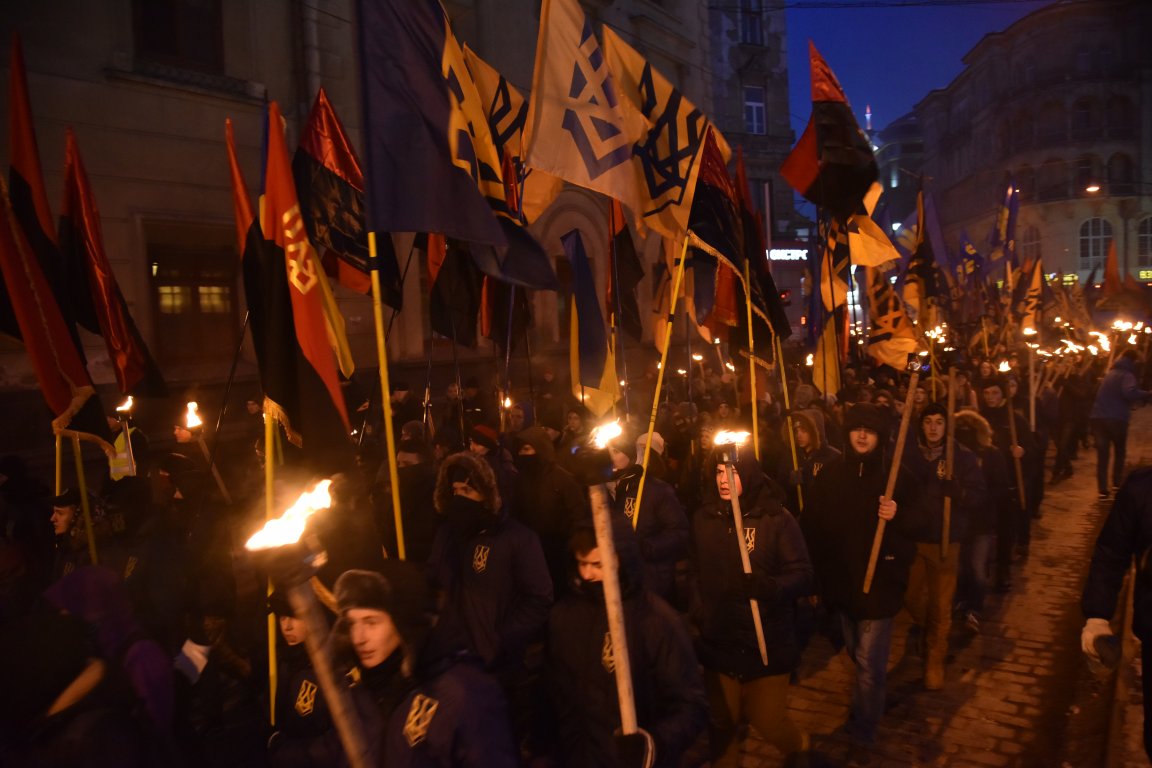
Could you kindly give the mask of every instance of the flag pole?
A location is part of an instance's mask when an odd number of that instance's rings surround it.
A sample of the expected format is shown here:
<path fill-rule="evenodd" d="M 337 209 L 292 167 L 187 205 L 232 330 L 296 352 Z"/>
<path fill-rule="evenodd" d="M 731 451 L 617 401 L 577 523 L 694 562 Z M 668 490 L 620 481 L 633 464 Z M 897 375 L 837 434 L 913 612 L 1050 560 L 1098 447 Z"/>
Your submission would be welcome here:
<path fill-rule="evenodd" d="M 624 352 L 620 330 L 619 319 L 622 312 L 622 303 L 619 278 L 618 259 L 615 232 L 616 223 L 615 216 L 615 202 L 611 201 L 609 206 L 610 255 L 612 260 L 612 278 L 614 305 L 609 311 L 611 323 L 611 330 L 614 341 L 614 360 L 618 352 L 623 368 L 623 376 L 625 383 L 629 381 L 627 366 L 627 358 Z M 623 392 L 626 421 L 630 416 L 630 407 L 629 386 L 625 385 Z"/>
<path fill-rule="evenodd" d="M 383 313 L 382 291 L 380 279 L 380 270 L 375 231 L 369 231 L 368 236 L 373 311 L 376 333 L 376 342 L 385 436 L 387 448 L 390 483 L 398 554 L 400 560 L 406 559 L 397 469 L 395 438 L 393 431 L 392 411 L 389 394 L 389 383 Z"/>
<path fill-rule="evenodd" d="M 265 506 L 266 520 L 270 520 L 277 516 L 274 507 L 274 465 L 276 421 L 269 414 L 265 407 L 263 416 L 264 424 L 264 456 Z M 276 708 L 275 703 L 278 684 L 278 670 L 276 646 L 277 619 L 274 613 L 267 612 L 267 627 L 270 724 L 276 726 Z M 270 577 L 267 582 L 266 593 L 270 597 L 274 588 Z"/>
<path fill-rule="evenodd" d="M 55 435 L 55 495 L 59 496 L 62 492 L 62 468 L 63 460 L 62 456 L 63 448 L 63 435 L 58 431 Z"/>
<path fill-rule="evenodd" d="M 911 375 L 894 452 L 889 471 L 884 498 L 891 500 L 894 493 L 912 412 L 912 403 L 919 377 L 918 366 Z M 862 591 L 866 594 L 870 592 L 887 522 L 882 518 L 877 521 L 870 557 L 867 566 Z M 879 446 L 877 450 L 882 450 L 884 446 Z"/>
<path fill-rule="evenodd" d="M 685 269 L 687 254 L 688 239 L 686 235 L 681 248 L 680 255 L 672 285 L 672 291 L 669 301 L 669 309 L 664 330 L 664 338 L 661 350 L 661 358 L 658 370 L 642 464 L 645 469 L 648 465 L 659 405 L 659 397 L 667 364 L 668 353 L 674 328 L 674 321 L 676 306 Z M 637 527 L 641 508 L 641 501 L 647 475 L 645 471 L 641 476 L 637 491 L 635 506 L 632 522 L 634 529 Z"/>
<path fill-rule="evenodd" d="M 746 255 L 744 262 L 744 278 L 746 313 L 748 329 L 750 401 L 753 446 L 756 460 L 760 462 L 760 444 L 758 420 L 758 406 L 756 384 L 756 365 L 751 294 L 751 281 L 749 260 Z"/>
<path fill-rule="evenodd" d="M 80 439 L 78 435 L 73 432 L 72 441 L 76 472 L 79 489 L 82 513 L 87 534 L 87 541 L 91 564 L 98 565 L 98 556 L 93 527 L 85 474 L 83 466 Z"/>
<path fill-rule="evenodd" d="M 956 366 L 950 366 L 948 373 L 947 411 L 945 457 L 945 477 L 949 482 L 953 479 L 955 452 L 955 404 L 956 390 L 955 386 Z M 943 502 L 943 518 L 941 548 L 941 554 L 944 559 L 948 557 L 952 506 L 952 495 L 945 495 Z"/>

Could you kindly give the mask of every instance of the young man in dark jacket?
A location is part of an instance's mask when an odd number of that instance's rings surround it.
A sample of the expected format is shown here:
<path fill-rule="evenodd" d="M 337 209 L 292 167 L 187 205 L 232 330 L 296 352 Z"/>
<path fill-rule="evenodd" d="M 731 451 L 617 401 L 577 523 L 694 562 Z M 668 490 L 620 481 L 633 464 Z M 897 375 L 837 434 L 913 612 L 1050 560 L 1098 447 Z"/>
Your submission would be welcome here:
<path fill-rule="evenodd" d="M 916 548 L 911 536 L 918 526 L 909 515 L 897 515 L 897 500 L 905 496 L 900 485 L 891 499 L 884 496 L 890 463 L 883 450 L 888 441 L 884 416 L 871 404 L 856 404 L 845 413 L 844 424 L 847 445 L 843 458 L 824 468 L 813 482 L 811 502 L 806 504 L 800 523 L 813 560 L 819 593 L 829 609 L 839 615 L 846 645 L 857 671 L 847 729 L 856 751 L 866 751 L 875 741 L 878 724 L 885 708 L 887 664 L 891 642 L 893 618 L 901 609 Z M 870 590 L 865 594 L 863 585 L 874 536 L 880 520 L 888 521 Z"/>
<path fill-rule="evenodd" d="M 788 509 L 795 515 L 802 511 L 797 489 L 798 484 L 805 499 L 809 492 L 813 478 L 827 465 L 841 456 L 840 452 L 827 443 L 824 426 L 824 414 L 815 408 L 796 411 L 791 414 L 796 450 L 797 467 L 793 469 L 791 448 L 785 452 L 777 477 L 788 495 Z"/>
<path fill-rule="evenodd" d="M 947 409 L 938 403 L 928 403 L 919 413 L 917 435 L 907 441 L 903 462 L 908 487 L 912 489 L 904 511 L 921 524 L 913 534 L 917 552 L 911 570 L 905 603 L 914 621 L 924 629 L 924 685 L 929 691 L 943 688 L 945 659 L 951 626 L 952 608 L 959 568 L 961 545 L 970 520 L 987 499 L 984 479 L 974 454 L 958 443 L 955 448 L 951 480 L 947 476 Z M 947 555 L 943 553 L 944 505 L 951 498 Z"/>
<path fill-rule="evenodd" d="M 571 549 L 579 573 L 573 590 L 554 606 L 549 624 L 548 673 L 550 696 L 556 716 L 559 764 L 571 768 L 625 768 L 629 751 L 617 735 L 621 725 L 613 656 L 604 597 L 600 551 L 593 531 L 582 527 L 572 536 Z M 706 724 L 707 700 L 689 635 L 678 614 L 667 603 L 646 588 L 634 533 L 625 519 L 614 526 L 629 657 L 639 726 L 653 739 L 655 766 L 673 768 Z"/>
<path fill-rule="evenodd" d="M 796 520 L 774 498 L 767 479 L 746 446 L 733 467 L 735 488 L 729 486 L 726 466 L 714 451 L 711 459 L 713 483 L 707 490 L 704 504 L 693 517 L 694 559 L 698 596 L 692 614 L 700 634 L 700 650 L 711 707 L 711 751 L 715 766 L 739 766 L 741 751 L 740 728 L 745 721 L 787 757 L 808 749 L 808 738 L 788 718 L 787 695 L 790 674 L 798 665 L 800 653 L 794 622 L 795 599 L 811 593 L 813 572 L 802 533 Z M 757 600 L 767 651 L 767 665 L 762 662 L 749 600 Z M 737 540 L 732 507 L 733 494 L 738 498 L 745 540 Z M 753 573 L 744 574 L 739 546 L 746 547 Z"/>

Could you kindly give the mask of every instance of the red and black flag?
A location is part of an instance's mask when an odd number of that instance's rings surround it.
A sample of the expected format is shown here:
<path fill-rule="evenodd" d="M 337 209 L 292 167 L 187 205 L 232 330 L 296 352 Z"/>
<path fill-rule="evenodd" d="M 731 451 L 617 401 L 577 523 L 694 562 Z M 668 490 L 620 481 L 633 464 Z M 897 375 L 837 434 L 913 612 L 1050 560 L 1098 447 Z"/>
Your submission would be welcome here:
<path fill-rule="evenodd" d="M 611 199 L 609 215 L 609 268 L 607 272 L 606 302 L 611 326 L 618 327 L 638 341 L 642 340 L 643 330 L 636 290 L 645 273 L 633 240 L 619 200 Z"/>
<path fill-rule="evenodd" d="M 15 218 L 6 186 L 0 204 L 0 269 L 15 320 L 41 390 L 54 416 L 53 427 L 55 431 L 70 430 L 107 440 L 107 429 L 95 390 L 84 361 L 74 343 L 50 285 L 31 246 Z"/>
<path fill-rule="evenodd" d="M 98 333 L 103 337 L 117 382 L 119 392 L 124 395 L 161 397 L 168 392 L 159 370 L 131 316 L 104 249 L 100 217 L 73 132 L 69 128 L 66 137 L 64 200 L 61 212 L 58 241 L 62 262 L 68 266 L 66 273 L 75 275 L 77 286 L 71 297 L 79 317 L 91 315 L 95 318 Z"/>
<path fill-rule="evenodd" d="M 293 157 L 292 168 L 301 210 L 310 239 L 321 252 L 321 260 L 328 275 L 350 290 L 365 294 L 371 292 L 370 263 L 364 204 L 364 178 L 356 153 L 323 88 L 321 88 L 302 132 L 300 143 Z M 400 269 L 392 240 L 386 233 L 380 233 L 376 240 L 383 302 L 397 310 L 402 309 L 402 290 Z"/>
<path fill-rule="evenodd" d="M 689 239 L 695 289 L 694 302 L 699 312 L 700 306 L 700 290 L 702 281 L 710 288 L 708 325 L 714 338 L 719 335 L 720 326 L 736 326 L 739 322 L 737 282 L 743 282 L 744 249 L 742 227 L 735 191 L 713 131 L 710 127 L 706 133 L 699 163 L 696 191 L 688 221 Z"/>
<path fill-rule="evenodd" d="M 743 155 L 740 151 L 737 157 L 735 187 L 742 228 L 744 255 L 747 260 L 752 284 L 749 288 L 754 310 L 770 325 L 772 332 L 782 340 L 791 336 L 792 330 L 784 305 L 770 269 L 767 251 L 767 241 L 764 217 L 753 207 Z"/>
<path fill-rule="evenodd" d="M 844 92 L 837 79 L 810 40 L 809 45 L 812 85 L 812 112 L 804 132 L 781 167 L 781 174 L 798 193 L 836 217 L 845 220 L 857 211 L 865 194 L 878 176 L 878 170 L 869 139 L 861 130 L 851 110 Z"/>
<path fill-rule="evenodd" d="M 306 235 L 297 202 L 278 107 L 273 102 L 268 110 L 268 139 L 264 197 L 259 218 L 253 216 L 237 161 L 230 123 L 226 128 L 239 230 L 246 231 L 242 260 L 246 295 L 265 402 L 265 415 L 282 423 L 289 440 L 302 449 L 306 462 L 318 471 L 334 471 L 352 458 L 347 414 L 336 359 L 329 342 L 320 281 L 326 279 L 319 260 Z"/>
<path fill-rule="evenodd" d="M 478 316 L 481 305 L 482 281 L 483 277 L 470 256 L 466 244 L 435 234 L 428 234 L 427 239 L 428 272 L 430 287 L 429 311 L 432 331 L 461 345 L 472 348 L 476 347 L 478 336 Z"/>
<path fill-rule="evenodd" d="M 480 329 L 483 336 L 492 340 L 503 353 L 515 351 L 518 343 L 522 343 L 528 330 L 531 326 L 532 318 L 526 290 L 486 275 L 483 276 Z"/>

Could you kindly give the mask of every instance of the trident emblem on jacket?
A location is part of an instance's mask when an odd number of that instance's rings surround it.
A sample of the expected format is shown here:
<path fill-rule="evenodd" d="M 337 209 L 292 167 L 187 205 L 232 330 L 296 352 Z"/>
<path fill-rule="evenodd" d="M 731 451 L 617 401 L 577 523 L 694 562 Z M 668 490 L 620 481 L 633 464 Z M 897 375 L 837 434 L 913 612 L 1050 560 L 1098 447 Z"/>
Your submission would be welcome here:
<path fill-rule="evenodd" d="M 478 544 L 475 548 L 472 561 L 473 570 L 477 573 L 482 573 L 486 570 L 490 549 L 488 545 Z"/>
<path fill-rule="evenodd" d="M 750 553 L 754 551 L 756 543 L 756 528 L 748 527 L 744 527 L 744 533 L 745 543 L 747 551 Z"/>
<path fill-rule="evenodd" d="M 418 693 L 414 698 L 406 717 L 403 733 L 407 742 L 410 747 L 415 747 L 424 741 L 433 718 L 439 706 L 438 700 Z"/>
<path fill-rule="evenodd" d="M 604 641 L 602 646 L 601 661 L 603 667 L 609 674 L 614 673 L 615 669 L 615 663 L 612 640 L 610 632 L 605 632 Z"/>
<path fill-rule="evenodd" d="M 315 700 L 317 692 L 317 686 L 309 680 L 304 680 L 301 685 L 295 703 L 295 709 L 300 716 L 305 717 L 311 714 L 314 710 Z"/>

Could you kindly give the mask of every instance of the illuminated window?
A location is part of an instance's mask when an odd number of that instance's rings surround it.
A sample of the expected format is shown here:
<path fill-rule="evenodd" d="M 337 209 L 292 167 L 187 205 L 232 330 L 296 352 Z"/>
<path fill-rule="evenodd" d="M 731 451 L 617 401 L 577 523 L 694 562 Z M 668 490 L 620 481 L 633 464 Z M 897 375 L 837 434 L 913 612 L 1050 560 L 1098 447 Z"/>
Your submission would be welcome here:
<path fill-rule="evenodd" d="M 740 0 L 740 43 L 760 46 L 764 45 L 762 0 Z"/>
<path fill-rule="evenodd" d="M 210 286 L 200 285 L 198 289 L 199 310 L 203 313 L 231 313 L 231 290 L 229 286 Z"/>
<path fill-rule="evenodd" d="M 744 97 L 745 127 L 747 133 L 761 135 L 766 134 L 765 88 L 757 86 L 744 86 Z"/>
<path fill-rule="evenodd" d="M 159 311 L 164 314 L 179 314 L 191 311 L 191 290 L 190 286 L 160 285 L 156 287 Z"/>
<path fill-rule="evenodd" d="M 1113 237 L 1113 230 L 1111 224 L 1103 218 L 1096 217 L 1085 220 L 1080 227 L 1079 250 L 1080 270 L 1088 271 L 1102 267 Z"/>
<path fill-rule="evenodd" d="M 1139 222 L 1138 229 L 1137 246 L 1138 262 L 1139 266 L 1152 266 L 1152 217 L 1146 217 Z"/>

